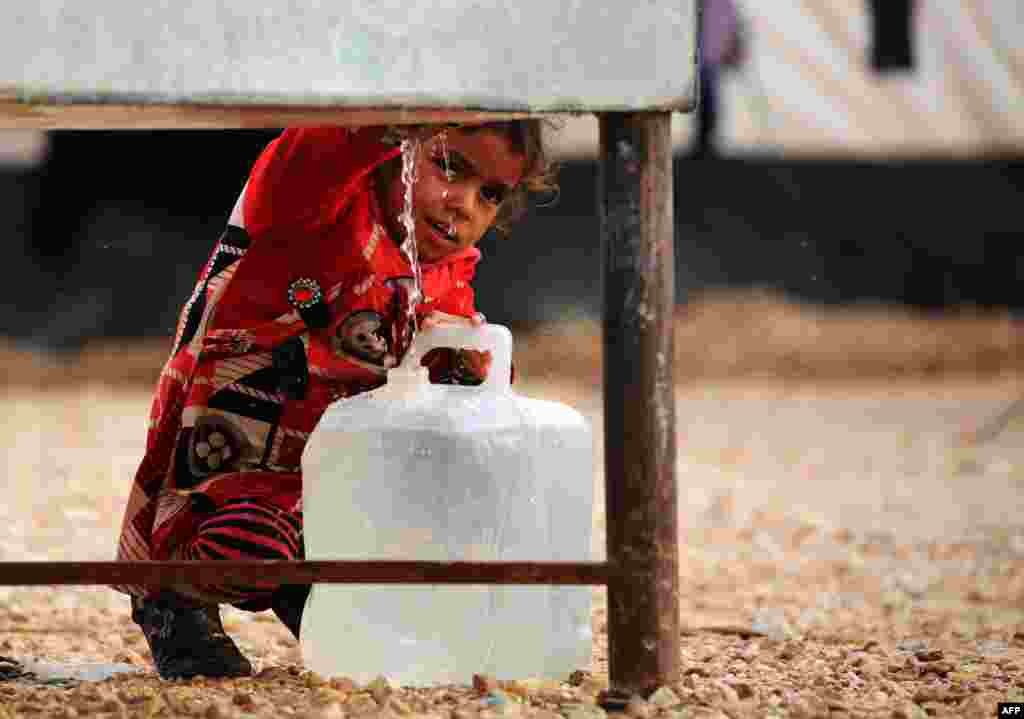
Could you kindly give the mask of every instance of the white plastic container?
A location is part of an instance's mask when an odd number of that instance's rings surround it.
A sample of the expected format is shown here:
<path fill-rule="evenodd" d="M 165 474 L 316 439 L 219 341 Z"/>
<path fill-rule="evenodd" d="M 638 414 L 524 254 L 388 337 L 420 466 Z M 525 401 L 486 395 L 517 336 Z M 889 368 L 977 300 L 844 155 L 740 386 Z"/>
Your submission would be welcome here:
<path fill-rule="evenodd" d="M 391 371 L 385 387 L 330 406 L 310 439 L 303 458 L 305 547 L 307 559 L 377 559 L 515 561 L 589 561 L 593 496 L 592 430 L 580 413 L 562 404 L 519 397 L 509 385 L 512 336 L 505 326 L 487 325 L 480 328 L 444 327 L 422 332 L 404 365 Z M 381 674 L 401 686 L 470 682 L 473 673 L 487 673 L 502 679 L 533 677 L 564 678 L 575 669 L 589 668 L 591 657 L 591 588 L 587 586 L 449 585 L 369 585 L 319 584 L 312 588 L 302 619 L 301 642 L 305 666 L 324 676 L 347 676 L 364 683 Z M 418 360 L 433 347 L 470 347 L 492 351 L 489 379 L 479 387 L 432 385 Z"/>

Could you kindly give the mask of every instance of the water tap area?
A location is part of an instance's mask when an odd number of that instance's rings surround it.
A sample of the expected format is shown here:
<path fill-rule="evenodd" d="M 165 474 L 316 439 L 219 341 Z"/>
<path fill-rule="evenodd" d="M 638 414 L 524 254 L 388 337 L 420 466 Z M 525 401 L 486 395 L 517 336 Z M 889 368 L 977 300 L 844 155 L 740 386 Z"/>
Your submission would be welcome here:
<path fill-rule="evenodd" d="M 989 716 L 989 703 L 1019 696 L 1024 642 L 1024 425 L 1012 416 L 988 442 L 972 444 L 963 440 L 1024 393 L 1024 376 L 1014 372 L 992 375 L 853 376 L 811 380 L 762 373 L 740 377 L 677 377 L 676 420 L 682 675 L 666 705 L 649 705 L 655 716 L 672 710 L 690 716 L 803 716 L 827 699 L 854 716 L 892 716 L 893 707 L 916 706 L 938 716 Z M 305 672 L 299 645 L 273 615 L 224 608 L 225 627 L 256 667 L 256 679 L 163 685 L 156 679 L 143 635 L 130 619 L 127 598 L 103 587 L 0 587 L 0 655 L 37 670 L 34 680 L 0 681 L 0 706 L 57 706 L 57 698 L 98 692 L 132 716 L 150 706 L 131 697 L 173 694 L 153 716 L 183 716 L 215 704 L 227 716 L 274 716 L 319 710 L 329 689 L 346 715 L 370 686 L 339 688 Z M 107 371 L 63 371 L 64 379 L 6 385 L 3 427 L 5 501 L 0 504 L 0 560 L 99 560 L 112 558 L 132 474 L 143 450 L 150 395 L 148 383 L 124 381 L 107 361 Z M 594 431 L 593 554 L 604 557 L 603 424 L 599 363 L 583 349 L 593 344 L 518 334 L 516 390 L 523 395 L 568 403 L 590 420 Z M 607 680 L 607 612 L 602 589 L 594 589 L 594 660 L 576 679 L 537 690 L 527 681 L 519 710 L 527 716 L 551 710 L 568 716 Z M 416 710 L 419 694 L 391 694 L 413 713 L 437 714 L 462 708 L 493 712 L 470 687 L 472 675 Z M 563 353 L 572 346 L 576 362 L 549 361 L 553 339 Z M 140 361 L 141 349 L 124 346 L 122 369 Z M 132 670 L 102 682 L 105 672 Z M 473 626 L 466 631 L 485 636 L 487 627 Z M 8 367 L 26 360 L 12 352 Z M 37 356 L 31 366 L 46 370 Z"/>

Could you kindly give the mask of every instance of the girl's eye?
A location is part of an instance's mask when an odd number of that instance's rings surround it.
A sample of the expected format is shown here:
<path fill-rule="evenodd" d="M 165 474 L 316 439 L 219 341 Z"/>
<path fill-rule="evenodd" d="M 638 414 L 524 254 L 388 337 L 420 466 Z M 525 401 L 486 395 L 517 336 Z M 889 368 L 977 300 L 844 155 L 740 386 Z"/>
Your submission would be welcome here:
<path fill-rule="evenodd" d="M 448 182 L 454 181 L 458 175 L 458 168 L 452 158 L 449 158 L 447 164 L 442 153 L 438 152 L 433 158 L 434 163 L 441 171 Z"/>
<path fill-rule="evenodd" d="M 495 205 L 500 204 L 505 198 L 507 192 L 505 188 L 499 186 L 487 185 L 481 188 L 481 195 L 485 201 Z"/>

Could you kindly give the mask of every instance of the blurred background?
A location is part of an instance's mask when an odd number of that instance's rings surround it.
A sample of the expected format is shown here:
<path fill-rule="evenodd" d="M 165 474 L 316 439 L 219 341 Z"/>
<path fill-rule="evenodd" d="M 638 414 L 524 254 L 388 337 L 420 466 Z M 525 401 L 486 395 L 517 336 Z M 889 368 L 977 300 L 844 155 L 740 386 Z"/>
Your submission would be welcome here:
<path fill-rule="evenodd" d="M 765 308 L 765 293 L 787 303 L 834 308 L 889 306 L 895 310 L 1016 314 L 1024 305 L 1019 285 L 1024 143 L 1024 11 L 1016 0 L 896 0 L 876 3 L 847 0 L 740 2 L 709 0 L 705 3 L 701 111 L 674 118 L 677 294 L 680 303 L 757 294 L 756 307 Z M 123 338 L 166 340 L 251 165 L 274 131 L 54 132 L 0 132 L 0 260 L 7 269 L 0 315 L 9 345 L 64 357 L 102 339 Z M 600 253 L 596 198 L 596 119 L 585 117 L 565 120 L 550 142 L 562 165 L 560 198 L 553 207 L 538 209 L 507 239 L 487 238 L 478 286 L 480 307 L 492 320 L 515 324 L 600 317 Z"/>

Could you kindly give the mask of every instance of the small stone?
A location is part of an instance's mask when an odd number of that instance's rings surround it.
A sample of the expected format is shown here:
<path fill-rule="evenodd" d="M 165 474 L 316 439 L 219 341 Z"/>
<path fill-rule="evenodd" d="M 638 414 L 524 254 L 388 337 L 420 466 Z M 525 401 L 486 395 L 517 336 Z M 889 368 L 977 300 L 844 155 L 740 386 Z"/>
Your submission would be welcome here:
<path fill-rule="evenodd" d="M 857 666 L 857 670 L 863 677 L 880 677 L 884 672 L 883 663 L 873 656 L 867 656 L 862 659 Z"/>
<path fill-rule="evenodd" d="M 377 703 L 383 706 L 393 690 L 385 676 L 378 676 L 368 684 L 365 688 Z"/>
<path fill-rule="evenodd" d="M 928 715 L 923 708 L 913 703 L 907 703 L 894 709 L 892 715 L 893 719 L 928 719 Z"/>
<path fill-rule="evenodd" d="M 100 706 L 101 711 L 113 713 L 119 713 L 122 711 L 123 707 L 122 703 L 114 697 L 109 697 L 104 700 Z"/>
<path fill-rule="evenodd" d="M 724 682 L 719 681 L 715 683 L 716 687 L 719 691 L 727 704 L 735 704 L 739 702 L 738 692 L 731 686 Z"/>
<path fill-rule="evenodd" d="M 492 707 L 498 716 L 509 717 L 518 717 L 522 712 L 522 705 L 518 702 L 509 700 Z"/>
<path fill-rule="evenodd" d="M 403 716 L 413 714 L 412 708 L 404 702 L 396 697 L 393 696 L 388 699 L 388 707 L 397 714 Z"/>
<path fill-rule="evenodd" d="M 325 706 L 334 703 L 342 703 L 348 696 L 330 687 L 325 685 L 315 689 L 312 696 L 312 702 L 317 706 Z"/>
<path fill-rule="evenodd" d="M 503 691 L 497 688 L 493 688 L 487 695 L 484 701 L 487 705 L 494 706 L 504 704 L 510 701 L 508 695 Z"/>
<path fill-rule="evenodd" d="M 345 705 L 349 713 L 356 716 L 364 715 L 378 712 L 380 707 L 376 700 L 371 696 L 366 694 L 354 694 Z"/>
<path fill-rule="evenodd" d="M 975 671 L 971 670 L 969 671 L 958 671 L 952 672 L 945 677 L 949 681 L 961 684 L 965 684 L 977 681 L 978 679 L 978 675 Z"/>
<path fill-rule="evenodd" d="M 327 685 L 327 681 L 321 676 L 315 672 L 311 671 L 305 675 L 304 680 L 305 685 L 309 688 L 317 688 Z"/>
<path fill-rule="evenodd" d="M 572 686 L 580 686 L 585 679 L 590 676 L 590 672 L 583 670 L 575 670 L 569 675 L 567 683 Z"/>
<path fill-rule="evenodd" d="M 220 703 L 215 701 L 209 704 L 203 714 L 203 719 L 226 719 L 231 716 L 231 711 Z"/>
<path fill-rule="evenodd" d="M 253 696 L 250 692 L 239 690 L 234 693 L 232 700 L 233 704 L 240 707 L 250 707 L 255 704 Z"/>
<path fill-rule="evenodd" d="M 915 657 L 920 661 L 925 662 L 931 662 L 943 659 L 944 655 L 942 650 L 923 650 L 915 653 Z"/>
<path fill-rule="evenodd" d="M 790 661 L 799 655 L 802 651 L 802 647 L 798 642 L 790 641 L 785 643 L 778 654 L 778 658 L 783 661 Z"/>
<path fill-rule="evenodd" d="M 778 641 L 795 638 L 797 634 L 790 624 L 784 611 L 778 608 L 768 607 L 764 607 L 756 609 L 750 626 L 754 633 Z"/>
<path fill-rule="evenodd" d="M 950 662 L 930 662 L 921 667 L 920 672 L 922 677 L 930 674 L 934 674 L 941 677 L 944 677 L 953 671 L 954 667 Z"/>
<path fill-rule="evenodd" d="M 740 700 L 745 700 L 753 697 L 755 693 L 751 685 L 743 682 L 737 682 L 731 685 L 736 692 Z"/>
<path fill-rule="evenodd" d="M 682 703 L 677 694 L 670 688 L 666 686 L 662 686 L 648 697 L 648 702 L 655 707 L 666 708 Z"/>
<path fill-rule="evenodd" d="M 635 695 L 629 699 L 625 709 L 625 713 L 630 716 L 640 719 L 649 719 L 652 713 L 652 708 L 649 703 L 645 701 L 640 697 Z"/>
<path fill-rule="evenodd" d="M 896 647 L 897 651 L 913 653 L 928 651 L 927 643 L 925 640 L 916 638 L 908 638 L 898 642 Z"/>
<path fill-rule="evenodd" d="M 472 683 L 473 687 L 479 694 L 484 695 L 490 694 L 494 690 L 498 688 L 498 683 L 492 675 L 482 674 L 474 674 L 472 678 Z"/>
<path fill-rule="evenodd" d="M 913 701 L 918 704 L 924 705 L 926 703 L 931 702 L 944 703 L 949 695 L 948 691 L 941 687 L 924 687 L 917 690 L 913 696 Z"/>
<path fill-rule="evenodd" d="M 348 677 L 334 677 L 329 680 L 329 685 L 333 688 L 341 692 L 348 694 L 352 694 L 359 691 L 359 686 L 355 681 Z"/>
<path fill-rule="evenodd" d="M 332 703 L 327 705 L 315 708 L 311 714 L 309 714 L 310 719 L 345 719 L 345 714 L 340 704 L 336 703 Z"/>
<path fill-rule="evenodd" d="M 529 697 L 529 689 L 526 683 L 513 680 L 498 680 L 498 686 L 504 691 L 510 694 L 525 700 Z"/>
<path fill-rule="evenodd" d="M 224 447 L 226 443 L 226 438 L 224 434 L 218 431 L 213 431 L 207 438 L 210 447 L 217 449 Z"/>
<path fill-rule="evenodd" d="M 567 719 L 605 719 L 607 716 L 606 712 L 597 705 L 589 704 L 574 704 L 567 705 L 562 709 L 569 708 L 565 715 Z"/>
<path fill-rule="evenodd" d="M 146 663 L 142 656 L 136 651 L 129 649 L 123 649 L 114 655 L 113 660 L 116 663 L 121 663 L 133 665 L 143 665 Z"/>

